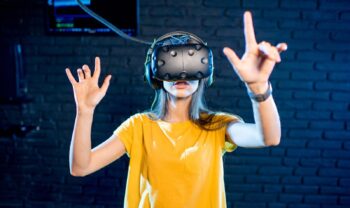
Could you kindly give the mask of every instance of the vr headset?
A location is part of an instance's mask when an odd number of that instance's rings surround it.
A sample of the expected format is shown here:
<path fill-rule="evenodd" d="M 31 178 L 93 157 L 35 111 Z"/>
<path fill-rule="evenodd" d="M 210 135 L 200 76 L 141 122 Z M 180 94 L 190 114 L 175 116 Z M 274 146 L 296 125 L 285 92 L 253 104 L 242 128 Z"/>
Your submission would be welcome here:
<path fill-rule="evenodd" d="M 178 31 L 171 32 L 164 35 L 155 40 L 152 45 L 148 50 L 145 63 L 145 79 L 153 89 L 160 89 L 162 86 L 162 81 L 191 80 L 195 80 L 206 79 L 206 86 L 210 86 L 213 81 L 213 57 L 211 49 L 207 47 L 207 44 L 194 34 L 188 32 Z"/>
<path fill-rule="evenodd" d="M 197 36 L 191 33 L 182 31 L 177 31 L 168 33 L 154 40 L 154 42 L 148 42 L 129 36 L 82 4 L 80 0 L 77 0 L 78 5 L 86 12 L 105 25 L 122 37 L 131 40 L 141 43 L 151 45 L 147 52 L 146 59 L 144 64 L 145 68 L 144 78 L 152 88 L 157 90 L 162 88 L 162 81 L 191 80 L 204 80 L 207 87 L 211 85 L 213 81 L 213 71 L 214 71 L 212 50 L 208 48 L 206 43 Z"/>

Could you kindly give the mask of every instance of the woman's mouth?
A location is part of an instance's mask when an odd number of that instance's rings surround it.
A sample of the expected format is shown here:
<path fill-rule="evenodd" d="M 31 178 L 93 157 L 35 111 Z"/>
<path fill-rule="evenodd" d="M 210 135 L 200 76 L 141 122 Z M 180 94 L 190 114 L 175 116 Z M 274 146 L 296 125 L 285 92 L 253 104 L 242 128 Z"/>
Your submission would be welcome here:
<path fill-rule="evenodd" d="M 175 85 L 185 84 L 188 85 L 188 82 L 186 81 L 178 81 L 174 82 L 174 86 Z"/>
<path fill-rule="evenodd" d="M 190 84 L 186 81 L 177 81 L 175 82 L 174 82 L 173 86 L 175 86 L 175 88 L 180 89 L 185 88 Z"/>

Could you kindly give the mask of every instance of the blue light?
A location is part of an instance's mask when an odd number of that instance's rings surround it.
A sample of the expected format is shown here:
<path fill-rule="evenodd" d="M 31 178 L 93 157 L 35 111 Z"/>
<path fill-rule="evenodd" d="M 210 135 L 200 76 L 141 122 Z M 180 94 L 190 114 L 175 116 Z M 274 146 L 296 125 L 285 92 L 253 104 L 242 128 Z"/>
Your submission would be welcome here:
<path fill-rule="evenodd" d="M 74 0 L 48 0 L 48 4 L 50 5 L 54 5 L 56 7 L 73 6 L 78 6 L 77 2 Z M 90 5 L 91 4 L 91 0 L 82 0 L 82 3 L 86 5 Z"/>

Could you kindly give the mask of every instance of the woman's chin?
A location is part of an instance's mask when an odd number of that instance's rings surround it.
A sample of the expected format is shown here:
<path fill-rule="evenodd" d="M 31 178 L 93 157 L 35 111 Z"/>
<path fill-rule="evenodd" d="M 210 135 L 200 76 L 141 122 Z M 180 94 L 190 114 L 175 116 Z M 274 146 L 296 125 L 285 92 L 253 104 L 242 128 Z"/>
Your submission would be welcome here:
<path fill-rule="evenodd" d="M 175 93 L 169 93 L 170 95 L 176 98 L 181 99 L 190 97 L 192 94 L 188 92 L 187 93 L 185 92 L 179 92 Z"/>

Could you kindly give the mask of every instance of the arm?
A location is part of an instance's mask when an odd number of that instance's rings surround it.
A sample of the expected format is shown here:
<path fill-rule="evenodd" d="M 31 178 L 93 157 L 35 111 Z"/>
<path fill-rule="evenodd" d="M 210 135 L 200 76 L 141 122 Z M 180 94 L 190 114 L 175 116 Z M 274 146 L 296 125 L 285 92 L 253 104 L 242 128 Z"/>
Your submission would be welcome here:
<path fill-rule="evenodd" d="M 287 49 L 287 45 L 284 43 L 279 44 L 275 47 L 264 41 L 258 44 L 255 39 L 253 24 L 250 12 L 245 12 L 244 17 L 244 31 L 246 46 L 245 52 L 242 58 L 238 58 L 234 51 L 232 49 L 225 47 L 224 52 L 237 74 L 244 83 L 249 91 L 254 94 L 264 94 L 268 88 L 268 81 L 271 73 L 276 63 L 280 63 L 281 59 L 279 53 Z M 261 147 L 275 145 L 279 145 L 281 134 L 280 121 L 278 111 L 272 96 L 269 96 L 266 100 L 259 102 L 252 100 L 255 124 L 235 123 L 229 124 L 226 132 L 233 142 L 239 146 L 244 147 Z"/>
<path fill-rule="evenodd" d="M 121 157 L 125 152 L 125 145 L 121 142 L 117 136 L 113 135 L 107 140 L 91 150 L 91 129 L 93 118 L 93 113 L 89 112 L 79 112 L 79 109 L 76 118 L 72 137 L 71 141 L 69 157 L 70 169 L 71 175 L 76 176 L 85 176 L 90 174 L 106 166 Z"/>
<path fill-rule="evenodd" d="M 281 132 L 279 115 L 274 101 L 272 95 L 268 99 L 262 102 L 257 102 L 252 99 L 252 104 L 254 115 L 255 124 L 249 123 L 232 123 L 228 125 L 227 129 L 227 133 L 232 140 L 232 142 L 241 147 L 248 147 L 246 148 L 255 147 L 264 147 L 266 146 L 279 145 Z"/>
<path fill-rule="evenodd" d="M 79 82 L 76 81 L 68 68 L 66 70 L 67 76 L 73 87 L 75 100 L 77 108 L 77 112 L 70 146 L 69 157 L 70 171 L 73 176 L 84 176 L 96 171 L 122 156 L 125 152 L 125 148 L 123 144 L 116 136 L 112 136 L 107 140 L 92 150 L 91 149 L 91 125 L 92 127 L 94 109 L 104 96 L 108 88 L 111 77 L 110 75 L 106 77 L 101 88 L 98 85 L 98 80 L 100 72 L 100 61 L 98 57 L 95 58 L 95 70 L 94 75 L 91 75 L 91 71 L 87 65 L 82 66 L 83 69 L 78 69 L 78 74 Z"/>

